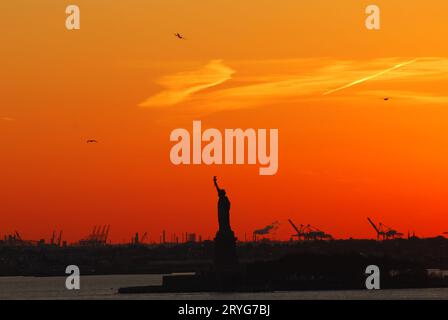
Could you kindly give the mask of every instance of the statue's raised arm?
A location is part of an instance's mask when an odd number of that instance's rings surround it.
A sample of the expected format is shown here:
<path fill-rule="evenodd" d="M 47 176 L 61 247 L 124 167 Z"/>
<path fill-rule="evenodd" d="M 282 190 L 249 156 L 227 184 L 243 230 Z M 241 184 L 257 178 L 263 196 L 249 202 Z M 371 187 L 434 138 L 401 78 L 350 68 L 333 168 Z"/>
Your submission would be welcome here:
<path fill-rule="evenodd" d="M 218 193 L 219 193 L 221 189 L 219 187 L 217 183 L 217 178 L 215 175 L 213 178 L 214 184 Z"/>

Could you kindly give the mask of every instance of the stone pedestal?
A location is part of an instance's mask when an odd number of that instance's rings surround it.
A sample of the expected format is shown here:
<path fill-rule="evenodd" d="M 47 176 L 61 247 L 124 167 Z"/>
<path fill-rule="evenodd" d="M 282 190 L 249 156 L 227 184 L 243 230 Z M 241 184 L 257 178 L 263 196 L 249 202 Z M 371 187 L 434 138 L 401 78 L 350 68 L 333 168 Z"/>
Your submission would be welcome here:
<path fill-rule="evenodd" d="M 239 263 L 238 262 L 236 251 L 236 238 L 232 230 L 225 231 L 219 230 L 216 234 L 214 241 L 214 264 L 216 268 L 223 268 L 235 266 Z"/>

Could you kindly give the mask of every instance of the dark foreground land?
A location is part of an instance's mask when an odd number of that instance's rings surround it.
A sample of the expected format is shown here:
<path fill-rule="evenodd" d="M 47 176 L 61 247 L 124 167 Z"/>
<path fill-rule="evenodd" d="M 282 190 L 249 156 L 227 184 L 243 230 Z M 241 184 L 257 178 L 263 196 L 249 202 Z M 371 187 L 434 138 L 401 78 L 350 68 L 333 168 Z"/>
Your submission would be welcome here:
<path fill-rule="evenodd" d="M 65 269 L 68 265 L 76 264 L 84 275 L 172 273 L 179 272 L 199 272 L 209 270 L 213 257 L 213 242 L 206 241 L 201 243 L 152 245 L 69 246 L 65 247 L 47 246 L 0 246 L 0 276 L 65 276 Z M 240 263 L 247 266 L 251 274 L 268 273 L 274 270 L 281 272 L 306 268 L 313 270 L 327 270 L 340 268 L 347 270 L 366 263 L 387 265 L 391 267 L 398 266 L 416 271 L 430 269 L 448 270 L 448 239 L 440 237 L 424 239 L 398 239 L 379 242 L 371 240 L 343 240 L 296 242 L 256 242 L 238 243 L 237 248 Z"/>

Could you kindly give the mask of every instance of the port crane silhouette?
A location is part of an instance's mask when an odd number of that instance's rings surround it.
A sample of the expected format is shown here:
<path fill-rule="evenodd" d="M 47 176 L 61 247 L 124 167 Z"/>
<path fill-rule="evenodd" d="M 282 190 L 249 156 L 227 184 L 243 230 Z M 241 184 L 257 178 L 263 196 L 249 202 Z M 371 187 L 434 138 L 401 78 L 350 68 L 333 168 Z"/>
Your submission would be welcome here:
<path fill-rule="evenodd" d="M 90 234 L 86 237 L 78 241 L 77 245 L 85 246 L 106 245 L 107 243 L 108 237 L 109 235 L 110 225 L 105 225 L 103 226 L 94 226 L 92 233 Z"/>
<path fill-rule="evenodd" d="M 52 234 L 52 236 L 50 240 L 50 244 L 53 245 L 57 245 L 59 247 L 61 246 L 62 240 L 62 235 L 63 231 L 61 230 L 59 233 L 59 237 L 57 237 L 56 232 L 56 230 L 54 230 Z"/>
<path fill-rule="evenodd" d="M 143 244 L 146 239 L 147 239 L 148 233 L 146 232 L 144 232 L 141 238 L 139 238 L 139 234 L 140 233 L 136 232 L 134 237 L 131 240 L 131 244 L 137 245 L 139 244 Z"/>
<path fill-rule="evenodd" d="M 293 237 L 297 237 L 298 240 L 304 240 L 302 241 L 313 240 L 328 240 L 332 239 L 332 236 L 324 232 L 317 228 L 310 225 L 311 224 L 305 225 L 301 224 L 299 229 L 296 225 L 295 225 L 291 219 L 287 219 L 293 228 L 296 232 L 297 233 L 291 236 Z"/>
<path fill-rule="evenodd" d="M 380 222 L 378 226 L 376 226 L 374 222 L 368 217 L 367 218 L 367 219 L 376 232 L 377 234 L 377 240 L 386 240 L 390 239 L 401 238 L 403 234 L 385 225 Z"/>

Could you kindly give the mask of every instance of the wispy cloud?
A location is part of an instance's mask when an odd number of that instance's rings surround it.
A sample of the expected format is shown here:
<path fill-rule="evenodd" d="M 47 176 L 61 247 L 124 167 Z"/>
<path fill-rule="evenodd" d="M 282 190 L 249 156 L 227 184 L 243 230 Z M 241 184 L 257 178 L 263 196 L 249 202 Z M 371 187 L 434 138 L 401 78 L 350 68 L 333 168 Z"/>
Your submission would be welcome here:
<path fill-rule="evenodd" d="M 0 120 L 7 121 L 13 121 L 16 120 L 10 117 L 0 117 Z"/>
<path fill-rule="evenodd" d="M 142 105 L 147 106 L 167 106 L 186 101 L 192 112 L 214 112 L 220 110 L 238 109 L 271 104 L 279 105 L 284 102 L 296 102 L 313 100 L 346 99 L 365 99 L 379 94 L 390 95 L 396 94 L 404 99 L 430 103 L 444 101 L 445 93 L 437 89 L 448 83 L 448 58 L 429 58 L 413 59 L 393 58 L 361 60 L 311 59 L 248 61 L 233 61 L 229 64 L 239 72 L 233 75 L 234 71 L 219 61 L 213 61 L 199 71 L 178 74 L 162 78 L 161 83 L 166 89 L 146 100 Z M 217 87 L 210 91 L 205 89 L 221 84 L 226 81 L 226 86 Z"/>
<path fill-rule="evenodd" d="M 231 78 L 234 70 L 227 66 L 220 60 L 213 60 L 198 70 L 187 72 L 178 73 L 174 75 L 166 76 L 159 80 L 159 84 L 165 88 L 164 90 L 140 103 L 139 106 L 143 107 L 166 106 L 176 104 L 188 99 L 191 95 L 223 83 Z"/>

